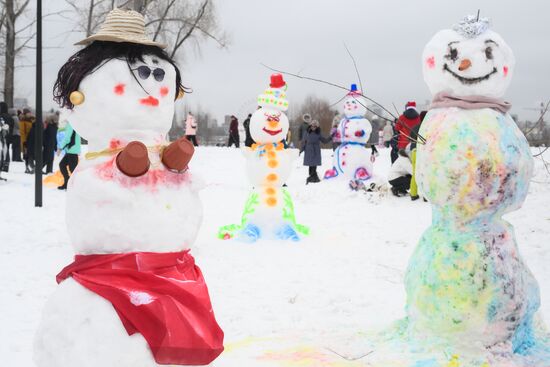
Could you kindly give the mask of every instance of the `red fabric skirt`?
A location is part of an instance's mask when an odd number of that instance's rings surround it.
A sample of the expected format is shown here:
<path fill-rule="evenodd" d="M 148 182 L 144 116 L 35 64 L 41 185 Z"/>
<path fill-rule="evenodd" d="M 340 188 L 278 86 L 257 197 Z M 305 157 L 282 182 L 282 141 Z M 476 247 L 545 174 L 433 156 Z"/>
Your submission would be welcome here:
<path fill-rule="evenodd" d="M 173 253 L 137 253 L 94 255 L 76 255 L 73 263 L 66 267 L 56 277 L 58 283 L 70 277 L 86 288 L 112 303 L 129 335 L 136 333 L 142 334 L 149 346 L 156 362 L 160 364 L 193 365 L 206 365 L 218 357 L 223 350 L 223 332 L 217 323 L 213 312 L 207 287 L 201 271 L 188 251 Z"/>

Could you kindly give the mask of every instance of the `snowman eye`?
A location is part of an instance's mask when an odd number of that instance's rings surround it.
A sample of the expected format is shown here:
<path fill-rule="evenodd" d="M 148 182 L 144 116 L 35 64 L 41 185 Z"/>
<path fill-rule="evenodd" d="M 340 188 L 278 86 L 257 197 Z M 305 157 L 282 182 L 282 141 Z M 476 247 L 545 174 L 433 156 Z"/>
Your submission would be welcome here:
<path fill-rule="evenodd" d="M 449 59 L 454 62 L 455 61 L 458 59 L 458 50 L 455 48 L 450 47 L 449 49 L 449 53 L 444 57 L 448 59 Z"/>
<path fill-rule="evenodd" d="M 493 58 L 493 49 L 491 47 L 487 47 L 485 50 L 485 53 L 487 60 L 492 60 Z"/>

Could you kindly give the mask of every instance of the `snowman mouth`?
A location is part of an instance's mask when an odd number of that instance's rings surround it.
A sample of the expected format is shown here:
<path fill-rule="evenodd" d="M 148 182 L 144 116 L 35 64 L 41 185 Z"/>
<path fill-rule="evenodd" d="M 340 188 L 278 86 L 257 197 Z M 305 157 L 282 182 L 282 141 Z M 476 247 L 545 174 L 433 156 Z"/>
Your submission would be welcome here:
<path fill-rule="evenodd" d="M 476 84 L 489 79 L 492 75 L 497 73 L 497 69 L 495 66 L 492 71 L 484 76 L 471 78 L 464 77 L 458 74 L 450 69 L 447 64 L 444 64 L 444 70 L 448 72 L 461 82 L 464 84 Z"/>
<path fill-rule="evenodd" d="M 156 98 L 152 96 L 147 96 L 149 97 L 140 99 L 140 103 L 143 105 L 151 106 L 156 107 L 159 105 L 159 100 Z"/>
<path fill-rule="evenodd" d="M 269 130 L 265 128 L 263 128 L 263 131 L 267 133 L 272 136 L 274 136 L 280 134 L 282 131 L 282 129 L 276 130 Z"/>

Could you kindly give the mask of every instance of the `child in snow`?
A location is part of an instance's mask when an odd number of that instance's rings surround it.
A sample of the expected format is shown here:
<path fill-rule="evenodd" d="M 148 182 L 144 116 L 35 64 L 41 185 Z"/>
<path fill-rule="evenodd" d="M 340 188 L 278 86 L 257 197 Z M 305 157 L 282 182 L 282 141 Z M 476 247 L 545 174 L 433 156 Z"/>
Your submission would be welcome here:
<path fill-rule="evenodd" d="M 319 122 L 317 120 L 313 120 L 305 133 L 302 144 L 302 152 L 304 152 L 304 166 L 309 166 L 309 176 L 306 181 L 306 184 L 320 182 L 316 168 L 322 164 L 321 151 L 320 143 L 328 143 L 332 141 L 331 137 L 323 137 L 321 133 Z"/>
<path fill-rule="evenodd" d="M 411 161 L 408 152 L 404 150 L 400 150 L 399 154 L 397 159 L 392 166 L 388 175 L 388 180 L 391 186 L 391 190 L 394 195 L 399 197 L 402 196 L 407 195 L 407 191 L 410 187 L 411 180 L 413 169 Z"/>

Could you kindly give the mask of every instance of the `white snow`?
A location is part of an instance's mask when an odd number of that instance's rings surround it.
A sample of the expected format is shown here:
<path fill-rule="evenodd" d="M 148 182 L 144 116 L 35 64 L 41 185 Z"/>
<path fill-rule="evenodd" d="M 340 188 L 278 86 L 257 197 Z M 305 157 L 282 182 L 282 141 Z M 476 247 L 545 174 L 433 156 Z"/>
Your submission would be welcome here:
<path fill-rule="evenodd" d="M 298 244 L 267 241 L 250 244 L 216 240 L 218 226 L 239 221 L 249 189 L 242 154 L 233 148 L 198 148 L 190 169 L 203 177 L 206 187 L 200 194 L 204 205 L 204 220 L 192 253 L 203 271 L 210 289 L 215 314 L 226 335 L 226 352 L 215 362 L 215 366 L 299 366 L 267 358 L 257 359 L 257 351 L 247 347 L 259 340 L 276 350 L 280 339 L 310 341 L 323 348 L 342 336 L 352 340 L 362 333 L 384 326 L 404 316 L 405 295 L 403 277 L 410 256 L 422 232 L 430 224 L 430 206 L 426 203 L 393 196 L 350 192 L 343 181 L 304 186 L 308 168 L 301 166 L 301 159 L 295 162 L 296 169 L 288 183 L 294 201 L 298 220 L 312 228 L 311 236 Z M 0 183 L 0 313 L 0 358 L 2 366 L 31 367 L 33 337 L 39 323 L 43 306 L 56 287 L 55 275 L 72 260 L 73 253 L 65 224 L 65 193 L 52 188 L 44 188 L 44 208 L 33 209 L 33 176 L 25 175 L 22 163 L 12 163 L 7 183 Z M 506 217 L 515 227 L 517 239 L 525 260 L 540 283 L 543 315 L 550 323 L 550 249 L 550 177 L 537 159 L 534 178 L 526 202 L 522 208 Z M 389 151 L 383 148 L 374 168 L 377 175 L 386 175 L 389 168 Z M 320 174 L 331 166 L 331 151 L 324 151 L 323 167 L 319 167 Z M 550 151 L 545 158 L 550 161 Z"/>

